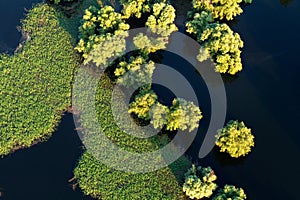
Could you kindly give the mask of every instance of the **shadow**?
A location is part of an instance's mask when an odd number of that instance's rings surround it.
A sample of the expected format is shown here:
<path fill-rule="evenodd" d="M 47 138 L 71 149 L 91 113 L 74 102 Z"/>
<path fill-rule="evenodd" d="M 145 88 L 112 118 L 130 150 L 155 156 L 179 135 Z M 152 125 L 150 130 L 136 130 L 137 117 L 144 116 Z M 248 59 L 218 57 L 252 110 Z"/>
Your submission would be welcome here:
<path fill-rule="evenodd" d="M 246 159 L 246 157 L 234 158 L 230 157 L 228 153 L 224 152 L 220 152 L 218 147 L 214 146 L 212 153 L 213 151 L 214 160 L 218 162 L 219 163 L 221 167 L 232 166 L 236 166 L 243 165 L 245 163 Z"/>
<path fill-rule="evenodd" d="M 221 74 L 222 79 L 224 83 L 229 84 L 230 84 L 234 82 L 238 79 L 239 75 L 238 74 L 234 75 L 226 74 Z"/>
<path fill-rule="evenodd" d="M 284 7 L 288 7 L 291 2 L 292 4 L 293 0 L 279 0 L 280 4 L 284 6 Z"/>

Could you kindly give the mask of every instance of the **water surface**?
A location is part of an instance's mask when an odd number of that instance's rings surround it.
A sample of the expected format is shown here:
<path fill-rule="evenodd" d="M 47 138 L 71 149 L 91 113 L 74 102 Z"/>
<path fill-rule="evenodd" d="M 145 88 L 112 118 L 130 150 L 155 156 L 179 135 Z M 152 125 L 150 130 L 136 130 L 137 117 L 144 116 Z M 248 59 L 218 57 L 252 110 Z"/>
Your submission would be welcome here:
<path fill-rule="evenodd" d="M 209 116 L 209 101 L 206 89 L 201 80 L 195 86 L 199 97 L 203 96 L 202 101 L 204 118 L 201 122 L 201 128 L 198 138 L 189 151 L 189 155 L 200 164 L 205 166 L 210 165 L 215 170 L 218 177 L 218 183 L 221 187 L 226 183 L 235 185 L 244 188 L 250 200 L 263 200 L 268 199 L 277 200 L 298 200 L 298 189 L 300 177 L 299 171 L 300 167 L 299 157 L 300 153 L 300 128 L 299 124 L 300 116 L 300 100 L 299 83 L 300 65 L 298 59 L 300 42 L 299 38 L 300 24 L 300 3 L 296 1 L 257 0 L 245 8 L 243 14 L 230 23 L 231 27 L 240 34 L 245 43 L 242 56 L 244 68 L 237 76 L 224 76 L 224 80 L 228 99 L 228 107 L 227 120 L 234 119 L 242 120 L 252 129 L 255 136 L 256 147 L 247 157 L 240 159 L 233 159 L 215 149 L 205 158 L 197 161 L 198 152 L 205 129 L 209 122 L 205 117 Z M 8 200 L 31 199 L 43 199 L 47 200 L 60 199 L 85 199 L 80 191 L 74 191 L 67 181 L 74 176 L 72 172 L 81 153 L 81 143 L 75 131 L 72 117 L 69 113 L 64 118 L 54 135 L 49 141 L 35 146 L 29 149 L 19 151 L 0 160 L 0 191 L 4 191 L 3 199 Z M 24 12 L 24 7 L 30 8 L 33 2 L 38 2 L 37 0 L 25 1 L 7 1 L 0 1 L 0 51 L 12 52 L 17 47 L 21 35 L 16 29 Z M 180 61 L 173 63 L 175 68 L 180 66 Z M 193 73 L 189 78 L 193 81 L 197 80 Z"/>

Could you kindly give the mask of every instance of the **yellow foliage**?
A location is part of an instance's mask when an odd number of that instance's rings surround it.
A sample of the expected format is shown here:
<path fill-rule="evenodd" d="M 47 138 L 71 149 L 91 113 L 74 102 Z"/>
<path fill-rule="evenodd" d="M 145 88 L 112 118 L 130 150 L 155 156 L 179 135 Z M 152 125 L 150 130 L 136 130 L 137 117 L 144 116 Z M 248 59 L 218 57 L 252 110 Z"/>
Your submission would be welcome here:
<path fill-rule="evenodd" d="M 251 132 L 251 129 L 246 127 L 244 123 L 245 122 L 240 122 L 231 120 L 228 123 L 224 128 L 219 130 L 217 135 L 216 136 L 217 139 L 216 144 L 220 149 L 221 152 L 225 152 L 229 153 L 230 156 L 236 158 L 242 156 L 244 156 L 250 152 L 252 147 L 254 146 L 254 137 Z"/>

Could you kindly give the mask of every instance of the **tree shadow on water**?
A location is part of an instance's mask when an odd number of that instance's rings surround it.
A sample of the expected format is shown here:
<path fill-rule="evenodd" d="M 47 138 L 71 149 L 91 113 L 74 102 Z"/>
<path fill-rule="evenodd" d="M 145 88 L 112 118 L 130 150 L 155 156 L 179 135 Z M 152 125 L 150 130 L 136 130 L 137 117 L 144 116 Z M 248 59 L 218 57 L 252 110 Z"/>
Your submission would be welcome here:
<path fill-rule="evenodd" d="M 291 2 L 292 4 L 293 0 L 279 0 L 280 4 L 284 6 L 284 7 L 288 7 Z"/>
<path fill-rule="evenodd" d="M 245 163 L 246 159 L 246 157 L 234 158 L 230 157 L 228 153 L 224 152 L 220 152 L 218 147 L 214 147 L 213 152 L 214 160 L 215 160 L 219 163 L 221 167 L 231 166 L 235 166 L 242 165 Z"/>

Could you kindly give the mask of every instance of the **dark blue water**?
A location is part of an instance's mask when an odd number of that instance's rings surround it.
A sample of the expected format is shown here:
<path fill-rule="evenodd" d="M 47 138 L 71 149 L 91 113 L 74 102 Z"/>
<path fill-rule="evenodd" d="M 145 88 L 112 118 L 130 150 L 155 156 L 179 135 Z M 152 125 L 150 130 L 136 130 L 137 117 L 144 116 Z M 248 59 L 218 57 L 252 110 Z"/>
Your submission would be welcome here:
<path fill-rule="evenodd" d="M 245 43 L 243 51 L 244 70 L 235 77 L 224 76 L 224 80 L 228 99 L 228 106 L 227 119 L 237 119 L 245 121 L 246 125 L 251 127 L 256 138 L 256 146 L 246 158 L 240 159 L 233 159 L 224 154 L 220 154 L 216 148 L 204 159 L 198 160 L 199 164 L 212 166 L 218 177 L 218 183 L 221 187 L 224 183 L 237 185 L 244 188 L 250 200 L 263 200 L 268 199 L 277 200 L 299 200 L 298 191 L 300 176 L 299 170 L 300 166 L 300 124 L 300 94 L 299 90 L 300 82 L 298 78 L 300 71 L 299 53 L 300 41 L 299 37 L 300 29 L 300 3 L 296 1 L 255 0 L 252 5 L 245 7 L 244 13 L 231 23 L 231 27 L 240 34 Z M 74 191 L 67 181 L 74 176 L 72 172 L 81 153 L 81 143 L 75 131 L 72 117 L 69 113 L 63 120 L 51 139 L 30 149 L 22 150 L 0 160 L 0 191 L 3 191 L 3 200 L 36 199 L 73 199 L 85 199 L 80 191 Z M 16 29 L 24 12 L 24 6 L 30 8 L 32 1 L 0 1 L 0 50 L 12 52 L 18 44 L 20 36 Z M 196 160 L 202 137 L 200 136 L 188 153 Z M 204 105 L 203 112 L 209 112 L 209 108 Z M 199 96 L 206 88 L 199 88 Z M 207 123 L 204 118 L 201 124 L 205 127 Z M 208 100 L 204 100 L 205 104 L 209 105 Z"/>
<path fill-rule="evenodd" d="M 4 158 L 0 159 L 0 191 L 4 194 L 0 199 L 7 200 L 38 200 L 42 199 L 49 200 L 64 200 L 69 199 L 75 200 L 90 199 L 84 196 L 81 191 L 77 189 L 74 192 L 72 185 L 69 181 L 73 176 L 73 170 L 82 152 L 82 144 L 74 128 L 73 118 L 71 114 L 66 114 L 57 130 L 51 139 L 44 143 L 39 144 L 31 148 L 18 151 L 11 155 Z"/>
<path fill-rule="evenodd" d="M 232 159 L 216 150 L 198 163 L 205 165 L 211 165 L 219 177 L 219 184 L 228 183 L 243 187 L 248 195 L 249 199 L 294 199 L 299 199 L 298 189 L 300 177 L 300 150 L 300 128 L 299 124 L 300 116 L 300 85 L 299 76 L 300 72 L 299 53 L 300 42 L 299 38 L 300 28 L 300 1 L 292 1 L 288 4 L 282 1 L 266 0 L 257 0 L 251 5 L 246 7 L 243 14 L 232 23 L 232 28 L 240 34 L 245 43 L 242 56 L 244 67 L 243 71 L 235 78 L 225 83 L 228 100 L 227 118 L 243 120 L 252 129 L 255 136 L 256 148 L 244 159 Z M 198 144 L 194 149 L 193 157 L 196 157 Z"/>
<path fill-rule="evenodd" d="M 35 4 L 42 1 L 40 0 L 23 0 L 25 1 L 19 0 L 1 0 L 0 3 L 0 52 L 7 52 L 12 53 L 18 45 L 21 38 L 21 34 L 18 30 L 17 32 L 17 27 L 21 25 L 20 20 L 24 18 L 25 10 L 26 9 L 30 9 L 34 3 Z"/>

